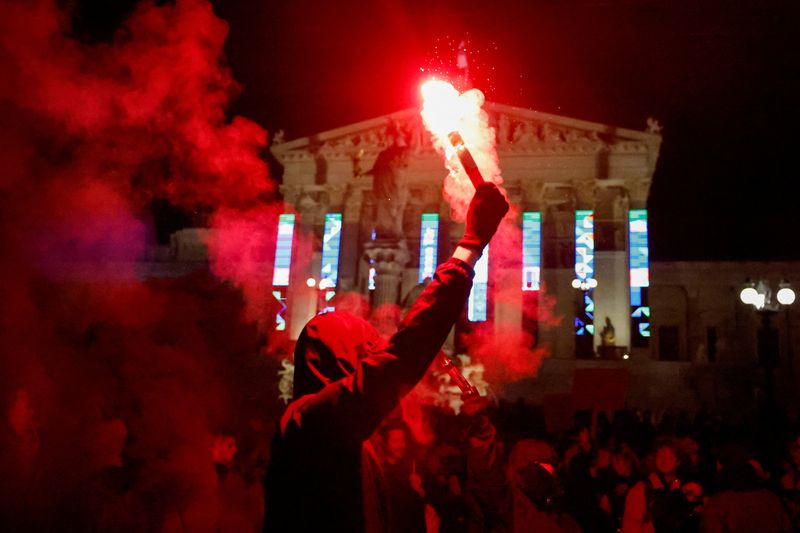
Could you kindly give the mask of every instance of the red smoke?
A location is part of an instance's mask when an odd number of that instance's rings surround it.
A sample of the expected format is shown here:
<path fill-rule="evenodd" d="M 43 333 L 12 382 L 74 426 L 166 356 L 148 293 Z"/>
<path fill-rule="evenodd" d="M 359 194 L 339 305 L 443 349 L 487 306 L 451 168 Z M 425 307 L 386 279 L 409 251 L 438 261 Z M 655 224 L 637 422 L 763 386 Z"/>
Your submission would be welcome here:
<path fill-rule="evenodd" d="M 240 117 L 226 118 L 226 108 L 238 89 L 221 57 L 227 26 L 204 0 L 179 0 L 173 5 L 141 4 L 109 43 L 88 44 L 70 37 L 71 15 L 52 0 L 0 1 L 0 176 L 0 233 L 6 254 L 0 263 L 3 371 L 0 375 L 1 521 L 8 529 L 77 530 L 257 530 L 261 512 L 258 465 L 263 464 L 270 409 L 277 406 L 276 363 L 259 356 L 264 336 L 242 319 L 265 320 L 263 275 L 270 272 L 271 222 L 275 186 L 260 155 L 268 138 L 261 126 Z M 201 273 L 174 279 L 143 280 L 137 264 L 154 239 L 149 204 L 163 198 L 220 228 L 211 246 L 212 272 L 243 290 L 242 294 Z M 236 446 L 219 447 L 220 434 L 232 439 Z"/>
<path fill-rule="evenodd" d="M 550 355 L 549 351 L 537 342 L 537 333 L 525 330 L 519 323 L 533 322 L 538 324 L 539 330 L 557 325 L 561 319 L 553 314 L 555 300 L 546 293 L 546 287 L 542 286 L 538 292 L 522 292 L 521 265 L 522 233 L 516 221 L 519 216 L 519 208 L 514 204 L 489 245 L 490 277 L 491 291 L 495 309 L 494 318 L 491 322 L 472 322 L 470 331 L 463 340 L 473 361 L 483 363 L 487 372 L 486 379 L 495 390 L 500 391 L 508 383 L 535 376 L 544 358 Z M 504 317 L 506 313 L 510 314 L 510 321 Z M 508 308 L 502 312 L 501 307 Z"/>
<path fill-rule="evenodd" d="M 259 154 L 266 146 L 267 132 L 246 118 L 226 116 L 226 109 L 238 89 L 221 56 L 228 26 L 214 15 L 208 0 L 181 0 L 162 6 L 143 2 L 108 43 L 87 44 L 71 37 L 71 16 L 54 0 L 0 0 L 0 219 L 0 232 L 5 254 L 1 262 L 0 389 L 0 500 L 0 522 L 10 530 L 253 530 L 259 527 L 261 508 L 259 481 L 268 437 L 278 405 L 277 363 L 259 355 L 273 311 L 269 290 L 276 215 L 275 184 Z M 149 205 L 155 200 L 167 200 L 216 230 L 208 243 L 213 278 L 201 272 L 179 278 L 143 280 L 138 264 L 154 239 Z M 488 341 L 477 337 L 475 347 L 489 365 Z"/>

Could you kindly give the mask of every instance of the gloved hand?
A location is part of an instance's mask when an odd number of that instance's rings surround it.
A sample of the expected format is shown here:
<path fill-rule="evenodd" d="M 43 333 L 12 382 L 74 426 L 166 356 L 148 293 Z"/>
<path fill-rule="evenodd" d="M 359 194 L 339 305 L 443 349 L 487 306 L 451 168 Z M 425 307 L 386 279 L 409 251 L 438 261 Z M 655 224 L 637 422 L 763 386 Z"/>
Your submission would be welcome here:
<path fill-rule="evenodd" d="M 509 209 L 509 204 L 500 190 L 494 183 L 485 182 L 479 185 L 468 209 L 464 234 L 458 245 L 481 252 L 494 235 L 500 222 Z"/>
<path fill-rule="evenodd" d="M 461 398 L 463 402 L 460 409 L 461 413 L 460 418 L 464 419 L 465 425 L 463 437 L 476 437 L 481 438 L 485 437 L 493 432 L 493 427 L 489 419 L 488 414 L 489 398 L 481 396 L 477 392 L 473 393 L 462 393 Z"/>

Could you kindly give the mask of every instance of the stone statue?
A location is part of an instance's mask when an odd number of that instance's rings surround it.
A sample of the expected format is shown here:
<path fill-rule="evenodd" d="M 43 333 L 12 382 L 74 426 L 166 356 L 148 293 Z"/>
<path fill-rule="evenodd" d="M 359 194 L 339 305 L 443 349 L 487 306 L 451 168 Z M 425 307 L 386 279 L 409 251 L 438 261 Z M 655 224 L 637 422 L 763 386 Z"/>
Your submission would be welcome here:
<path fill-rule="evenodd" d="M 376 239 L 404 239 L 402 227 L 404 210 L 409 196 L 409 192 L 406 182 L 406 173 L 408 148 L 401 138 L 395 137 L 394 142 L 378 154 L 374 165 L 370 173 L 373 175 L 373 192 L 376 204 L 375 223 Z"/>
<path fill-rule="evenodd" d="M 605 326 L 601 332 L 602 344 L 604 346 L 615 346 L 616 339 L 615 338 L 615 329 L 610 319 L 610 317 L 606 316 L 605 321 Z"/>
<path fill-rule="evenodd" d="M 659 121 L 653 117 L 648 117 L 646 121 L 646 132 L 653 134 L 659 134 L 662 132 L 663 128 Z"/>
<path fill-rule="evenodd" d="M 508 116 L 502 113 L 500 113 L 498 121 L 498 128 L 497 132 L 498 140 L 498 144 L 505 144 L 509 142 L 510 138 L 510 133 L 511 127 L 510 120 Z"/>

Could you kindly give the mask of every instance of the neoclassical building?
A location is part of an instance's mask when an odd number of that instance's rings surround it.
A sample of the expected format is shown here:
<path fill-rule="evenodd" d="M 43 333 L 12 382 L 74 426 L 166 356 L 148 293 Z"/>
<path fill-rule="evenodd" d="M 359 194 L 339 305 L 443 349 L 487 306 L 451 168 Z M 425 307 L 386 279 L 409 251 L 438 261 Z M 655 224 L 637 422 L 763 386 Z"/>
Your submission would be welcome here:
<path fill-rule="evenodd" d="M 614 402 L 643 407 L 745 409 L 763 392 L 766 367 L 760 362 L 758 344 L 760 318 L 737 298 L 746 278 L 800 284 L 799 263 L 649 262 L 647 199 L 661 144 L 657 123 L 649 121 L 647 131 L 631 130 L 487 102 L 485 107 L 496 133 L 499 161 L 510 200 L 520 208 L 516 223 L 521 235 L 517 249 L 504 252 L 519 259 L 518 263 L 498 265 L 491 246 L 476 270 L 475 286 L 458 331 L 481 321 L 487 328 L 502 324 L 530 332 L 535 344 L 549 354 L 535 376 L 506 386 L 500 393 L 547 405 L 582 407 L 581 402 L 613 390 Z M 434 150 L 416 109 L 411 109 L 290 141 L 276 140 L 271 149 L 284 168 L 281 190 L 286 208 L 279 222 L 272 280 L 273 294 L 280 306 L 274 326 L 294 340 L 311 315 L 335 305 L 339 295 L 356 292 L 375 305 L 383 303 L 409 304 L 438 264 L 449 256 L 463 229 L 450 218 L 450 207 L 441 194 L 445 170 L 441 155 Z M 778 397 L 795 401 L 794 341 L 800 333 L 788 309 L 771 317 Z M 143 275 L 169 275 L 191 268 L 191 262 L 203 259 L 201 228 L 174 233 L 171 246 L 142 263 Z M 445 349 L 458 353 L 470 351 L 452 335 Z"/>
<path fill-rule="evenodd" d="M 662 139 L 656 132 L 635 131 L 491 103 L 485 106 L 497 135 L 497 149 L 508 196 L 522 211 L 518 223 L 523 234 L 519 254 L 519 302 L 493 302 L 490 286 L 481 301 L 471 297 L 471 307 L 481 315 L 474 320 L 507 319 L 531 292 L 545 290 L 556 299 L 556 314 L 566 317 L 557 328 L 537 328 L 537 337 L 559 358 L 594 357 L 595 348 L 603 345 L 601 332 L 608 319 L 613 327 L 619 357 L 631 349 L 647 348 L 650 330 L 631 319 L 631 294 L 641 317 L 649 314 L 647 307 L 647 230 L 646 202 Z M 373 303 L 401 303 L 432 270 L 431 262 L 446 259 L 462 229 L 450 219 L 450 207 L 441 194 L 445 171 L 441 155 L 434 150 L 415 108 L 273 146 L 273 152 L 284 166 L 282 191 L 286 204 L 294 207 L 297 227 L 327 243 L 326 220 L 339 216 L 337 277 L 322 282 L 330 290 L 372 292 Z M 293 337 L 315 309 L 307 300 L 317 300 L 304 289 L 306 278 L 323 280 L 322 268 L 332 268 L 323 248 L 298 252 L 314 256 L 290 276 L 301 283 L 288 283 L 286 323 Z M 381 215 L 390 210 L 398 228 L 388 232 L 399 245 L 382 239 Z M 497 276 L 490 259 L 484 267 L 487 287 Z M 572 287 L 575 279 L 583 282 L 584 291 Z M 519 327 L 526 327 L 519 312 Z M 385 192 L 387 181 L 395 188 Z"/>

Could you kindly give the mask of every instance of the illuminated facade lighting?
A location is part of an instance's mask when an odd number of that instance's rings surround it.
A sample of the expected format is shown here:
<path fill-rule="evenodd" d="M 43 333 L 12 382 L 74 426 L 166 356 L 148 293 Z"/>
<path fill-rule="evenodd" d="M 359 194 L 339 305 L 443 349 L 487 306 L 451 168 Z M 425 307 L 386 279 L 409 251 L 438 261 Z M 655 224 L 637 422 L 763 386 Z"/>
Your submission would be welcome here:
<path fill-rule="evenodd" d="M 588 335 L 594 335 L 594 315 L 595 307 L 590 280 L 594 280 L 594 227 L 593 210 L 576 210 L 575 237 L 575 270 L 578 287 L 587 287 L 581 291 L 581 304 L 578 314 L 575 318 L 575 334 L 579 336 Z"/>
<path fill-rule="evenodd" d="M 650 335 L 650 310 L 647 295 L 649 284 L 649 257 L 648 234 L 648 214 L 646 209 L 635 209 L 629 211 L 629 224 L 630 296 L 633 345 L 645 346 Z"/>
<path fill-rule="evenodd" d="M 328 305 L 335 295 L 335 291 L 338 281 L 338 273 L 342 227 L 342 213 L 328 213 L 326 215 L 323 233 L 322 253 L 320 275 L 319 289 L 321 292 L 320 296 L 324 302 L 324 306 L 320 311 L 325 312 L 334 310 L 334 306 Z"/>
<path fill-rule="evenodd" d="M 489 246 L 486 246 L 481 257 L 477 262 L 474 269 L 475 274 L 472 287 L 468 301 L 468 320 L 472 322 L 487 321 L 487 315 L 488 277 L 489 250 Z"/>
<path fill-rule="evenodd" d="M 421 218 L 420 243 L 419 270 L 418 282 L 421 283 L 427 278 L 432 278 L 436 269 L 438 256 L 438 243 L 439 215 L 436 213 L 422 213 Z"/>
<path fill-rule="evenodd" d="M 541 212 L 524 212 L 522 220 L 522 291 L 538 291 L 540 287 L 541 261 Z"/>
<path fill-rule="evenodd" d="M 295 220 L 295 214 L 281 214 L 278 221 L 278 233 L 276 241 L 276 247 L 272 281 L 273 289 L 272 293 L 279 305 L 275 320 L 275 329 L 283 332 L 286 328 L 287 293 L 290 277 L 291 261 Z"/>

